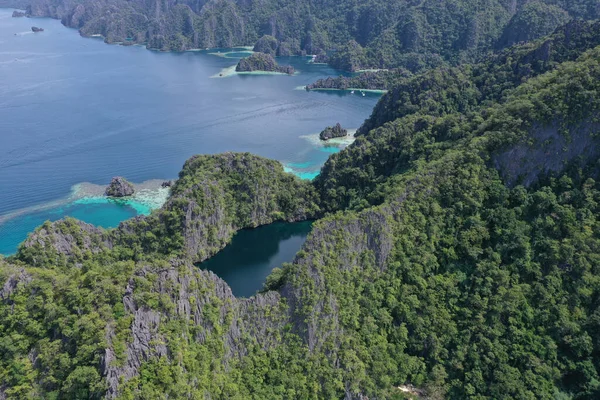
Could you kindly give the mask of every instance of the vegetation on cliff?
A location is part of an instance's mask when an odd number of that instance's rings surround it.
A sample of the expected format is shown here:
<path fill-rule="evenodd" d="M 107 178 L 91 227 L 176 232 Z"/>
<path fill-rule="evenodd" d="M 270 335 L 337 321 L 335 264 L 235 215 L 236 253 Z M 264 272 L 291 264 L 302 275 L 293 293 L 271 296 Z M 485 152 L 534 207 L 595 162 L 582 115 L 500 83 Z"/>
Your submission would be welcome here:
<path fill-rule="evenodd" d="M 135 219 L 110 232 L 71 220 L 44 225 L 29 237 L 15 257 L 0 261 L 0 397 L 17 398 L 314 398 L 405 398 L 398 386 L 412 383 L 433 399 L 591 399 L 600 397 L 600 47 L 597 24 L 574 22 L 544 40 L 506 50 L 482 63 L 440 68 L 403 78 L 379 103 L 351 146 L 330 158 L 313 185 L 284 173 L 281 164 L 244 153 L 194 157 L 186 162 L 165 206 L 148 217 Z M 331 212 L 317 222 L 295 261 L 273 271 L 262 293 L 250 299 L 236 299 L 222 280 L 192 265 L 222 249 L 235 230 L 282 220 L 292 221 L 320 217 L 323 210 Z"/>
<path fill-rule="evenodd" d="M 350 71 L 369 68 L 391 68 L 402 67 L 415 71 L 449 62 L 456 63 L 483 53 L 496 46 L 510 44 L 520 40 L 531 40 L 548 33 L 555 27 L 571 18 L 594 19 L 600 17 L 596 1 L 588 0 L 558 1 L 552 0 L 538 0 L 534 3 L 523 0 L 454 0 L 441 2 L 433 0 L 415 2 L 407 0 L 389 1 L 382 0 L 327 2 L 265 0 L 260 2 L 238 0 L 145 2 L 140 0 L 32 0 L 27 12 L 33 16 L 46 16 L 61 19 L 65 25 L 79 29 L 83 35 L 101 34 L 108 43 L 142 43 L 153 49 L 180 51 L 193 48 L 229 47 L 253 44 L 261 51 L 283 56 L 312 54 L 323 55 L 332 51 L 330 62 L 333 66 Z"/>
<path fill-rule="evenodd" d="M 293 67 L 288 65 L 283 66 L 278 64 L 270 54 L 255 52 L 250 56 L 240 60 L 236 67 L 236 72 L 252 72 L 256 71 L 275 72 L 293 75 L 295 71 Z"/>
<path fill-rule="evenodd" d="M 502 91 L 520 84 L 522 80 L 546 71 L 561 62 L 574 59 L 583 50 L 592 48 L 600 44 L 600 24 L 576 20 L 558 28 L 549 36 L 538 40 L 520 44 L 491 55 L 474 64 L 461 64 L 455 70 L 463 74 L 473 75 L 473 79 L 480 90 L 486 91 L 485 95 L 491 95 L 490 91 L 497 90 Z M 349 77 L 327 78 L 319 80 L 306 86 L 307 90 L 326 89 L 368 89 L 387 90 L 395 88 L 396 95 L 384 99 L 388 101 L 399 101 L 398 93 L 407 91 L 404 85 L 414 77 L 407 69 L 393 69 L 391 70 L 368 71 Z M 378 107 L 378 110 L 387 114 L 389 120 L 396 116 L 390 108 Z M 444 64 L 438 71 L 453 70 Z M 365 130 L 369 130 L 373 125 L 366 125 Z M 510 34 L 517 34 L 518 31 L 513 29 Z M 502 93 L 495 93 L 495 100 Z M 531 27 L 536 25 L 527 25 Z"/>

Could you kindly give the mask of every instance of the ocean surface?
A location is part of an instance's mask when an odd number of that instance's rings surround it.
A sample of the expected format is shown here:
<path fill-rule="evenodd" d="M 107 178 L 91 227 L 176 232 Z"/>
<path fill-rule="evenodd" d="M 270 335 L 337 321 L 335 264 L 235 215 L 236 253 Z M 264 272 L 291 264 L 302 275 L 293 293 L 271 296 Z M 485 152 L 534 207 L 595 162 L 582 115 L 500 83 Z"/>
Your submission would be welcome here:
<path fill-rule="evenodd" d="M 168 193 L 160 188 L 161 180 L 176 178 L 185 160 L 195 154 L 211 154 L 229 151 L 246 151 L 281 161 L 287 170 L 307 179 L 314 178 L 328 156 L 349 144 L 349 139 L 323 146 L 316 135 L 325 127 L 340 122 L 345 128 L 356 129 L 370 113 L 379 98 L 377 94 L 368 93 L 364 96 L 347 92 L 305 92 L 301 87 L 320 78 L 340 74 L 326 65 L 309 64 L 306 57 L 279 58 L 280 64 L 292 64 L 299 73 L 292 76 L 231 73 L 239 58 L 249 54 L 245 48 L 166 53 L 150 51 L 140 46 L 107 45 L 99 38 L 87 38 L 51 19 L 11 18 L 12 9 L 0 9 L 0 254 L 11 254 L 33 229 L 45 221 L 71 216 L 102 227 L 114 227 L 121 221 L 160 207 Z M 102 190 L 117 174 L 139 184 L 143 190 L 135 198 L 125 201 L 108 200 L 102 196 Z M 44 28 L 44 32 L 32 34 L 32 25 Z"/>

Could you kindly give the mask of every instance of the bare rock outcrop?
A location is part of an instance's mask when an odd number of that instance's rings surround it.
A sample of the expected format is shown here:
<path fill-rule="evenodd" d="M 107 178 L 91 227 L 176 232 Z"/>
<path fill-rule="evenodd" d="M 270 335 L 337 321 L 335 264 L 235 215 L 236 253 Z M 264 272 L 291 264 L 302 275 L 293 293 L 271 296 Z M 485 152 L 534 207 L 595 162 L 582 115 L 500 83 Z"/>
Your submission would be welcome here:
<path fill-rule="evenodd" d="M 321 132 L 319 136 L 320 140 L 324 141 L 335 138 L 343 137 L 347 136 L 348 133 L 346 129 L 342 128 L 340 124 L 338 122 L 336 125 L 332 127 L 328 127 L 324 130 Z"/>
<path fill-rule="evenodd" d="M 125 197 L 133 195 L 135 191 L 134 186 L 123 177 L 113 177 L 111 182 L 105 191 L 105 196 L 116 197 Z"/>

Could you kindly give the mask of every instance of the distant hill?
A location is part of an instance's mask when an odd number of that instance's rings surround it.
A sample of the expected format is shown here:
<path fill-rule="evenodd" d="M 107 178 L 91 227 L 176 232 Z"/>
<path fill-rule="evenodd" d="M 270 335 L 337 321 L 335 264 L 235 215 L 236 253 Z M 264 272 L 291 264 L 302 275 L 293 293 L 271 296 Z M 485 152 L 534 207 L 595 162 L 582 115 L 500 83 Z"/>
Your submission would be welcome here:
<path fill-rule="evenodd" d="M 330 65 L 343 70 L 402 67 L 415 71 L 447 62 L 458 63 L 493 48 L 506 46 L 522 40 L 531 40 L 551 32 L 557 27 L 572 18 L 592 19 L 600 17 L 600 8 L 594 0 L 538 0 L 532 3 L 522 0 L 425 0 L 416 2 L 407 0 L 346 0 L 342 1 L 320 0 L 265 0 L 258 2 L 243 0 L 194 0 L 150 2 L 138 0 L 32 0 L 28 12 L 33 16 L 44 16 L 60 19 L 67 26 L 79 29 L 83 35 L 103 35 L 107 42 L 142 43 L 153 49 L 180 51 L 193 48 L 212 48 L 259 44 L 259 48 L 265 48 L 265 42 L 269 41 L 269 51 L 279 55 L 319 54 L 330 57 Z M 267 34 L 267 39 L 259 40 Z"/>

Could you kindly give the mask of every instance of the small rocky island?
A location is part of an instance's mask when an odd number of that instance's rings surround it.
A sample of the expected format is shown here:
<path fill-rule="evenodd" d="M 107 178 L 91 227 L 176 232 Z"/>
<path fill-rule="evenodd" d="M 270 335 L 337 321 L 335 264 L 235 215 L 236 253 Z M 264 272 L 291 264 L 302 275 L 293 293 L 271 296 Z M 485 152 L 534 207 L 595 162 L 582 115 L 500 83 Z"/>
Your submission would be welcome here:
<path fill-rule="evenodd" d="M 341 127 L 340 123 L 337 123 L 336 125 L 332 127 L 328 127 L 320 133 L 319 138 L 324 141 L 335 138 L 348 136 L 346 135 L 348 134 L 347 130 Z"/>
<path fill-rule="evenodd" d="M 35 33 L 39 32 L 43 32 L 44 30 L 45 29 L 38 27 L 34 26 L 30 29 Z"/>
<path fill-rule="evenodd" d="M 105 191 L 105 195 L 111 197 L 125 197 L 133 195 L 135 191 L 134 186 L 123 177 L 113 177 L 111 182 Z"/>
<path fill-rule="evenodd" d="M 12 12 L 12 17 L 17 18 L 25 17 L 27 13 L 16 10 Z"/>
<path fill-rule="evenodd" d="M 256 71 L 273 72 L 283 73 L 293 75 L 295 71 L 293 67 L 288 65 L 282 66 L 278 65 L 273 56 L 263 53 L 257 52 L 246 58 L 240 60 L 240 61 L 236 67 L 236 72 L 252 72 Z"/>

